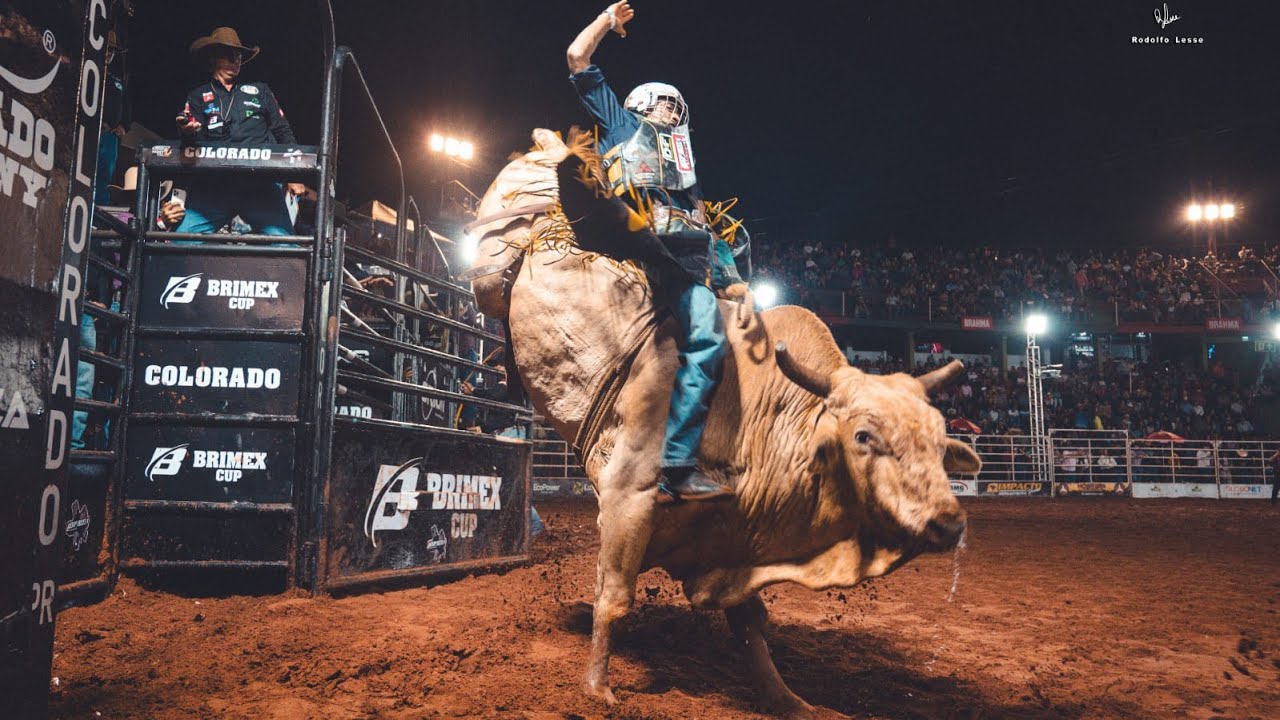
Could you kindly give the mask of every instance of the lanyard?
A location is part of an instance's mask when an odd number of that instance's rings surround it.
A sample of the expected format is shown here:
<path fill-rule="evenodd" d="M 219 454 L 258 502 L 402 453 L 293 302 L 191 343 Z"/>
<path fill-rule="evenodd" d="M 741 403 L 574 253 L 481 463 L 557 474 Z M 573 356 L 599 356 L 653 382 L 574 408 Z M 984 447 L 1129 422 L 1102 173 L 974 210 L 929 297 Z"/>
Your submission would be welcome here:
<path fill-rule="evenodd" d="M 224 123 L 228 122 L 230 119 L 227 115 L 226 109 L 223 105 L 223 101 L 213 82 L 210 82 L 210 87 L 214 94 L 215 98 L 217 98 L 222 121 Z M 233 106 L 235 88 L 234 84 L 233 86 L 228 92 Z"/>

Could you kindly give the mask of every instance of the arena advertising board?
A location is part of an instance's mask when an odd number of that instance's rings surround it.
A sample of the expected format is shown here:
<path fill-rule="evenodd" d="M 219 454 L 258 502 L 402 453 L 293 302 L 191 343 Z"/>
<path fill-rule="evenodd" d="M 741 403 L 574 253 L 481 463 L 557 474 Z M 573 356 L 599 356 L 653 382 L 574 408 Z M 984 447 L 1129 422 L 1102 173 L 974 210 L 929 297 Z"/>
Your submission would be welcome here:
<path fill-rule="evenodd" d="M 291 501 L 295 445 L 294 430 L 290 428 L 255 428 L 149 425 L 135 424 L 130 427 L 127 455 L 126 494 L 132 500 L 157 500 L 223 502 L 287 503 Z"/>
<path fill-rule="evenodd" d="M 1219 486 L 1219 494 L 1222 499 L 1270 499 L 1271 486 L 1263 484 L 1223 484 Z"/>
<path fill-rule="evenodd" d="M 244 256 L 150 253 L 145 257 L 138 309 L 138 320 L 141 328 L 248 329 L 301 330 L 305 305 L 307 260 L 296 257 Z"/>
<path fill-rule="evenodd" d="M 296 415 L 298 407 L 301 355 L 301 346 L 295 342 L 256 341 L 251 344 L 237 340 L 158 338 L 138 338 L 135 349 L 133 391 L 133 412 L 145 413 Z"/>
<path fill-rule="evenodd" d="M 976 481 L 977 494 L 981 496 L 1050 496 L 1050 486 L 1048 482 L 1036 481 Z"/>
<path fill-rule="evenodd" d="M 1145 499 L 1156 498 L 1210 498 L 1215 499 L 1219 497 L 1218 486 L 1214 483 L 1190 483 L 1172 482 L 1156 483 L 1134 482 L 1132 486 L 1132 497 Z"/>
<path fill-rule="evenodd" d="M 101 118 L 108 9 L 104 0 L 13 0 L 0 13 L 0 253 L 0 302 L 4 310 L 0 331 L 0 468 L 0 569 L 0 691 L 7 717 L 43 716 L 47 702 L 57 585 L 68 530 L 64 521 L 71 506 L 67 473 L 79 331 L 79 310 L 84 284 Z M 85 525 L 78 522 L 71 527 L 79 539 Z"/>
<path fill-rule="evenodd" d="M 1237 317 L 1225 317 L 1221 318 L 1210 318 L 1206 319 L 1206 329 L 1212 331 L 1238 331 L 1242 329 L 1243 325 L 1242 320 Z"/>
<path fill-rule="evenodd" d="M 270 145 L 253 146 L 209 143 L 184 145 L 158 144 L 143 149 L 141 155 L 148 168 L 162 171 L 168 169 L 179 170 L 198 165 L 203 168 L 223 168 L 230 170 L 258 169 L 279 171 L 295 169 L 301 171 L 314 170 L 317 166 L 318 148 L 313 146 Z"/>
<path fill-rule="evenodd" d="M 974 480 L 959 479 L 949 479 L 951 489 L 954 495 L 959 496 L 978 496 L 978 482 Z"/>
<path fill-rule="evenodd" d="M 532 481 L 533 497 L 538 498 L 571 497 L 594 497 L 595 493 L 592 485 L 584 479 L 548 478 L 538 478 Z"/>
<path fill-rule="evenodd" d="M 59 576 L 59 586 L 99 576 L 103 570 L 102 550 L 105 536 L 110 479 L 109 474 L 111 467 L 105 464 L 73 463 L 68 466 L 67 488 L 64 497 L 60 528 L 64 534 L 62 569 Z"/>
<path fill-rule="evenodd" d="M 1060 496 L 1124 496 L 1129 494 L 1129 482 L 1061 482 L 1056 484 L 1056 494 Z"/>
<path fill-rule="evenodd" d="M 325 583 L 342 583 L 381 576 L 437 572 L 457 565 L 523 558 L 528 550 L 530 444 L 480 434 L 378 426 L 338 419 L 335 426 L 328 494 Z"/>

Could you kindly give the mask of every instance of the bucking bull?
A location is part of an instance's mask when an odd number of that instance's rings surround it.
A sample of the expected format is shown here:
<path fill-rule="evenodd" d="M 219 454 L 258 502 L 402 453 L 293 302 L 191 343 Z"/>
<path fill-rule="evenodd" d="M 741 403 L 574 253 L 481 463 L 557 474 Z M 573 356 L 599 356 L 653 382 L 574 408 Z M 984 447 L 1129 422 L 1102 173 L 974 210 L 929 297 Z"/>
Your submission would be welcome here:
<path fill-rule="evenodd" d="M 664 428 L 677 361 L 672 321 L 652 306 L 647 281 L 634 267 L 580 251 L 573 233 L 598 232 L 601 225 L 566 216 L 565 208 L 597 201 L 590 144 L 540 129 L 532 133 L 537 147 L 502 170 L 482 200 L 472 230 L 479 238 L 479 253 L 470 274 L 480 307 L 491 316 L 507 319 L 518 375 L 536 410 L 575 445 L 598 496 L 600 545 L 586 691 L 611 704 L 616 701 L 607 681 L 611 628 L 632 606 L 638 573 L 659 566 L 680 582 L 692 606 L 723 609 L 734 634 L 746 648 L 751 676 L 763 702 L 774 712 L 806 717 L 815 710 L 790 690 L 778 674 L 765 643 L 766 609 L 757 593 L 766 586 L 788 580 L 816 590 L 847 586 L 890 572 L 921 553 L 953 549 L 965 529 L 965 514 L 950 490 L 947 472 L 977 473 L 981 461 L 967 445 L 946 436 L 943 418 L 927 397 L 961 370 L 958 361 L 921 377 L 868 375 L 848 365 L 827 327 L 810 311 L 789 305 L 749 314 L 732 302 L 720 301 L 730 344 L 700 449 L 701 464 L 713 478 L 736 489 L 736 499 L 722 503 L 656 503 Z"/>

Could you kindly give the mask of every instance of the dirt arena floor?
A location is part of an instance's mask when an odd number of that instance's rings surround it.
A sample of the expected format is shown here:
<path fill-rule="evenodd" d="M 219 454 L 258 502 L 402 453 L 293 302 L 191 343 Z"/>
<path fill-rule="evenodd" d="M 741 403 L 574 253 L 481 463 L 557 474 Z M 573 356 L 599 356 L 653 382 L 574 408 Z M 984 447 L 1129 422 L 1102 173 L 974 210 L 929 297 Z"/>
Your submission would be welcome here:
<path fill-rule="evenodd" d="M 969 547 L 959 558 L 958 588 L 948 601 L 956 569 L 951 555 L 921 558 L 892 575 L 844 592 L 817 592 L 779 585 L 764 594 L 773 618 L 772 648 L 781 673 L 797 693 L 814 703 L 857 718 L 1280 718 L 1280 509 L 1263 502 L 1102 499 L 971 499 Z M 549 530 L 535 546 L 533 566 L 437 586 L 343 598 L 288 596 L 179 597 L 123 580 L 108 601 L 59 615 L 51 710 L 55 718 L 426 718 L 757 718 L 753 700 L 721 613 L 692 612 L 666 574 L 651 571 L 640 578 L 636 609 L 622 624 L 611 674 L 620 703 L 609 710 L 579 692 L 588 645 L 596 537 L 593 502 L 541 503 Z"/>

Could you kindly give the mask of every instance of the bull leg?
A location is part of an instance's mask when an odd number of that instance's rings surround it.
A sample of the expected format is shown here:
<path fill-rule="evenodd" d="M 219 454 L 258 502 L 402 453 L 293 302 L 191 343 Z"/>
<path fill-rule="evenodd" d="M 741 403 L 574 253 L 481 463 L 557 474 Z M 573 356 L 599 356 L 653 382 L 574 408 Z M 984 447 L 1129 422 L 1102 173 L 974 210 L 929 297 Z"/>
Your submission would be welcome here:
<path fill-rule="evenodd" d="M 651 489 L 641 491 L 631 488 L 609 491 L 602 482 L 599 520 L 601 544 L 597 567 L 597 576 L 590 655 L 585 685 L 586 692 L 612 705 L 617 701 L 608 684 L 611 635 L 614 623 L 628 612 L 633 603 L 637 578 L 652 531 L 653 511 L 653 494 Z"/>
<path fill-rule="evenodd" d="M 726 618 L 735 637 L 745 648 L 752 682 L 756 688 L 764 705 L 774 712 L 790 718 L 810 718 L 814 716 L 815 708 L 807 703 L 789 689 L 778 673 L 766 644 L 764 633 L 768 620 L 767 611 L 759 595 L 752 595 L 750 599 L 739 605 L 725 609 Z"/>

